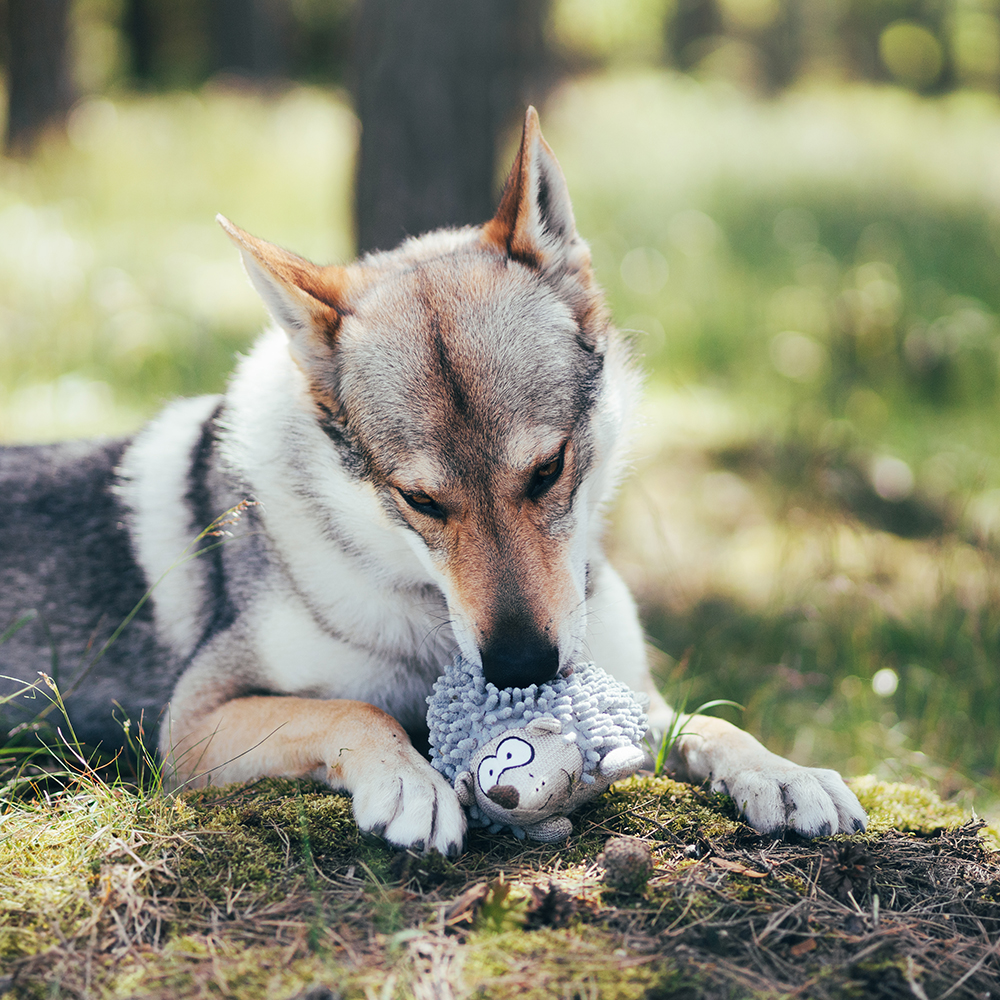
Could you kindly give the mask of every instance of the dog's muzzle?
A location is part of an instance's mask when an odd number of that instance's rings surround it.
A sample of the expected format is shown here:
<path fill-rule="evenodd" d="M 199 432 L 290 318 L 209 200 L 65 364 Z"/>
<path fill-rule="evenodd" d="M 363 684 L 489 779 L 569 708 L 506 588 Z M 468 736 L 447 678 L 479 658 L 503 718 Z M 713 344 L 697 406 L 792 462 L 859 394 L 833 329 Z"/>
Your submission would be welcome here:
<path fill-rule="evenodd" d="M 540 685 L 555 678 L 559 668 L 559 652 L 557 646 L 531 628 L 526 628 L 514 621 L 496 629 L 490 642 L 480 649 L 485 679 L 500 689 L 515 687 L 524 688 L 533 684 Z"/>

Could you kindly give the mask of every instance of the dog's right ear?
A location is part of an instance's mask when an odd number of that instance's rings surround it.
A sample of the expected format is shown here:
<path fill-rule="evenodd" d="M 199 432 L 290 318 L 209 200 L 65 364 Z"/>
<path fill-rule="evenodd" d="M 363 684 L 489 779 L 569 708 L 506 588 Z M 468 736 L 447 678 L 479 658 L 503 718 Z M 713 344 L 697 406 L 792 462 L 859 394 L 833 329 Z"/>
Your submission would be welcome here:
<path fill-rule="evenodd" d="M 293 356 L 299 365 L 307 371 L 318 348 L 333 346 L 341 323 L 349 282 L 348 269 L 334 266 L 321 267 L 283 249 L 253 236 L 236 226 L 220 214 L 217 220 L 240 251 L 246 273 L 274 319 L 288 333 Z"/>

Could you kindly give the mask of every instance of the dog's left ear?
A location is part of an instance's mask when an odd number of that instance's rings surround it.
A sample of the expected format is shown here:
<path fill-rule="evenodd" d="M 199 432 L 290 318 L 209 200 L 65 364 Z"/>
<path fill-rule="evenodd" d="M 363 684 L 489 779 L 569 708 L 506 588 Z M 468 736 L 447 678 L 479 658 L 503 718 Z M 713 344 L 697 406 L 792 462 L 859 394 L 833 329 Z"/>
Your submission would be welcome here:
<path fill-rule="evenodd" d="M 577 233 L 567 186 L 559 164 L 541 133 L 538 115 L 533 107 L 528 107 L 526 114 L 520 147 L 505 185 L 496 215 L 483 226 L 483 240 L 519 262 L 547 273 L 577 275 L 589 286 L 590 258 L 589 249 Z"/>
<path fill-rule="evenodd" d="M 349 282 L 348 269 L 334 266 L 321 267 L 283 249 L 253 236 L 236 226 L 223 216 L 218 214 L 217 220 L 240 251 L 245 270 L 275 321 L 288 333 L 293 357 L 304 370 L 308 370 L 317 352 L 333 346 L 341 323 Z"/>

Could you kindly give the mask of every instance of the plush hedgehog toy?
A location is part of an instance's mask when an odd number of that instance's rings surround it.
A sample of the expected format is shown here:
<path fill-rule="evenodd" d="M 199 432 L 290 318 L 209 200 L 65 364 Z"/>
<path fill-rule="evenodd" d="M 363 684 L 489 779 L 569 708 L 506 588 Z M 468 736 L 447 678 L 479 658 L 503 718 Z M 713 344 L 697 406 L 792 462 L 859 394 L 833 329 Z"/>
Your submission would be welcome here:
<path fill-rule="evenodd" d="M 481 668 L 458 658 L 438 680 L 427 703 L 432 765 L 452 781 L 472 825 L 489 827 L 494 832 L 509 826 L 516 836 L 549 843 L 566 838 L 573 828 L 567 815 L 584 802 L 605 791 L 611 783 L 635 772 L 646 757 L 640 744 L 647 729 L 644 708 L 631 690 L 592 664 L 575 667 L 570 676 L 539 686 L 501 690 L 486 681 Z"/>

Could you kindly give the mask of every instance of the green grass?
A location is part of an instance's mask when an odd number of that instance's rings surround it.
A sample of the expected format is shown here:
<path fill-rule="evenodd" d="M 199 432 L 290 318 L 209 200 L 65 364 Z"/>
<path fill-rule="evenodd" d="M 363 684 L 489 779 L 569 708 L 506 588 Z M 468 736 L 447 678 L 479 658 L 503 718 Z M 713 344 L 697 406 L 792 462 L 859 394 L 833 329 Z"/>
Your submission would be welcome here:
<path fill-rule="evenodd" d="M 615 518 L 610 547 L 643 607 L 670 694 L 690 690 L 691 704 L 723 696 L 747 706 L 741 720 L 776 749 L 804 762 L 925 781 L 988 812 L 1000 797 L 997 761 L 1000 639 L 996 554 L 1000 531 L 1000 299 L 996 165 L 1000 160 L 1000 101 L 962 93 L 931 101 L 890 89 L 811 89 L 758 103 L 728 89 L 651 73 L 582 79 L 557 92 L 542 113 L 545 131 L 567 174 L 578 220 L 620 326 L 633 330 L 651 373 L 634 477 Z M 248 345 L 265 317 L 213 215 L 219 210 L 253 232 L 321 261 L 350 258 L 350 181 L 357 125 L 343 99 L 316 90 L 294 89 L 268 100 L 224 91 L 90 100 L 74 112 L 68 142 L 50 141 L 29 164 L 0 160 L 0 439 L 11 441 L 130 431 L 171 396 L 221 389 L 235 353 Z M 875 677 L 897 681 L 894 692 L 873 689 Z"/>

